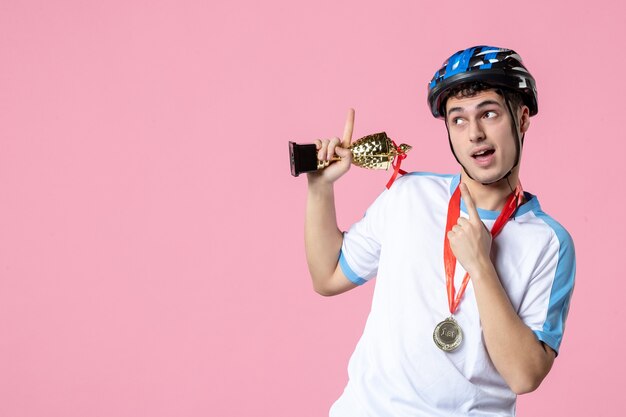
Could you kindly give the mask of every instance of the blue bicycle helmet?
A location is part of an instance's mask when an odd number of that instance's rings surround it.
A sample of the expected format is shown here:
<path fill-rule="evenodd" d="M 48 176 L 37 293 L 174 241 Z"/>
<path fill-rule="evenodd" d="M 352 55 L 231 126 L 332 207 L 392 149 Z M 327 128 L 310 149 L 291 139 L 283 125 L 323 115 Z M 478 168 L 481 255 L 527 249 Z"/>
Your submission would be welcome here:
<path fill-rule="evenodd" d="M 458 52 L 451 56 L 435 74 L 428 87 L 428 103 L 434 117 L 442 119 L 445 115 L 444 106 L 450 89 L 467 82 L 481 82 L 487 85 L 506 90 L 511 90 L 520 93 L 525 104 L 529 109 L 530 116 L 536 115 L 538 111 L 536 86 L 534 78 L 523 65 L 521 57 L 514 51 L 509 49 L 490 46 L 476 46 Z"/>

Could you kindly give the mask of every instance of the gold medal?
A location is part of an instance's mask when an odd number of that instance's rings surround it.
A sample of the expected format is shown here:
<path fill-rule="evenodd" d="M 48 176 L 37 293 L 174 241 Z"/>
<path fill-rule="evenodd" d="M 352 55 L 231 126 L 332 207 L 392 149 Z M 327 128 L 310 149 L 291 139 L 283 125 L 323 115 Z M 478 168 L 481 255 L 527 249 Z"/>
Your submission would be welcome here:
<path fill-rule="evenodd" d="M 459 347 L 463 338 L 462 331 L 455 319 L 451 316 L 438 324 L 433 333 L 433 339 L 436 345 L 445 352 L 449 352 L 453 351 Z"/>

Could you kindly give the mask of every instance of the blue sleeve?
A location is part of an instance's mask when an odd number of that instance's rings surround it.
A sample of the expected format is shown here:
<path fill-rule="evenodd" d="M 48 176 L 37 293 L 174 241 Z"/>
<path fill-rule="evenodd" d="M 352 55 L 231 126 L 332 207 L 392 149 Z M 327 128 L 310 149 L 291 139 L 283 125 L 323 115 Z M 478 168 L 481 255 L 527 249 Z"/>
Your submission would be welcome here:
<path fill-rule="evenodd" d="M 545 343 L 558 353 L 562 340 L 566 321 L 569 309 L 575 281 L 576 264 L 575 259 L 575 250 L 572 238 L 566 230 L 558 223 L 548 216 L 542 216 L 542 218 L 553 230 L 558 240 L 558 259 L 551 288 L 547 313 L 545 321 L 542 328 L 534 331 L 538 339 Z"/>

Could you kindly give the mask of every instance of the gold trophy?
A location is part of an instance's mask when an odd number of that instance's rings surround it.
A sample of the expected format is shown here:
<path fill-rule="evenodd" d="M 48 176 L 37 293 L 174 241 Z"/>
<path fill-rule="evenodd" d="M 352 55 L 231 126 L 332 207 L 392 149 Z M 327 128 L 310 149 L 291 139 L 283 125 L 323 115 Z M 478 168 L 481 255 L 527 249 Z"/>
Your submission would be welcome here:
<path fill-rule="evenodd" d="M 382 169 L 386 170 L 393 165 L 396 173 L 399 171 L 399 161 L 405 158 L 408 151 L 411 150 L 411 146 L 404 144 L 398 146 L 389 138 L 385 132 L 381 132 L 363 137 L 352 143 L 349 148 L 353 156 L 352 164 L 369 169 Z M 317 157 L 317 149 L 315 144 L 297 144 L 290 141 L 289 143 L 291 171 L 292 175 L 297 177 L 300 173 L 315 171 L 327 167 L 331 162 L 340 160 L 341 158 L 337 156 L 330 161 L 319 161 Z M 398 164 L 392 164 L 397 157 Z"/>

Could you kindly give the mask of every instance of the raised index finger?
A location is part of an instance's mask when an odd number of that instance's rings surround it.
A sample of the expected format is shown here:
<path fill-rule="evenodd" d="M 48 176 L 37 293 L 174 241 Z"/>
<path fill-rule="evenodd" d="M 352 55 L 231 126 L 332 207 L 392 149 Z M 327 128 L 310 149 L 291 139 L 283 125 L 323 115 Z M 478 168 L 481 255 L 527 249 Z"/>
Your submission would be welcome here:
<path fill-rule="evenodd" d="M 353 108 L 349 109 L 344 129 L 342 140 L 342 147 L 346 148 L 350 147 L 353 130 L 354 124 L 355 112 Z"/>
<path fill-rule="evenodd" d="M 460 185 L 461 194 L 466 207 L 470 220 L 476 220 L 480 221 L 480 217 L 478 213 L 468 188 L 466 184 L 462 183 Z"/>

